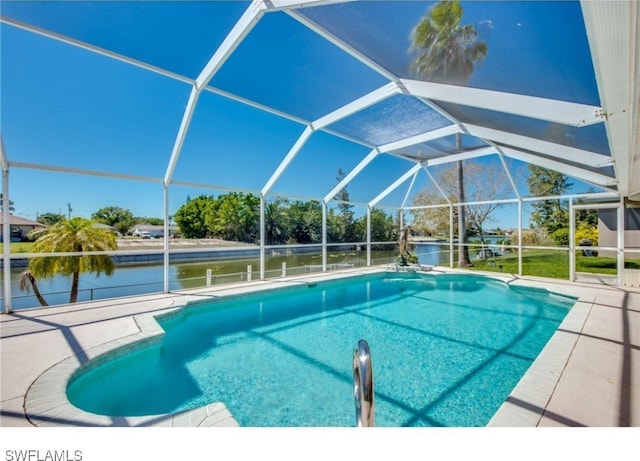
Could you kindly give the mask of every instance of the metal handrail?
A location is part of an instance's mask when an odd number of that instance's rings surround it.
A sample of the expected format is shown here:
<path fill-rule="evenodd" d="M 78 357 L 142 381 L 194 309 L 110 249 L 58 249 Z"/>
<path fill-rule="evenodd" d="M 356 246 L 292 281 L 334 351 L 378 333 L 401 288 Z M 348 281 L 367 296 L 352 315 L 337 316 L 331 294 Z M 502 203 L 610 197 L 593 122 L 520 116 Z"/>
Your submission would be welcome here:
<path fill-rule="evenodd" d="M 355 402 L 357 427 L 372 427 L 375 425 L 374 414 L 374 392 L 373 375 L 371 355 L 368 343 L 364 340 L 359 340 L 358 347 L 354 350 L 353 361 L 354 396 Z"/>

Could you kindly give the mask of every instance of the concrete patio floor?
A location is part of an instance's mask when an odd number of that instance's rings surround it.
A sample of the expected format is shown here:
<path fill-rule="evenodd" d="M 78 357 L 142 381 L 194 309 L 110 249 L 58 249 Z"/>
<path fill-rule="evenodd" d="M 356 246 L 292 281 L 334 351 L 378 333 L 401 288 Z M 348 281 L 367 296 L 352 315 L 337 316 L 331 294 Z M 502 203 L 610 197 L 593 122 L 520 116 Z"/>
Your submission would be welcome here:
<path fill-rule="evenodd" d="M 547 346 L 488 425 L 496 427 L 577 426 L 606 427 L 640 426 L 640 289 L 569 282 L 546 279 L 502 276 L 506 282 L 545 288 L 581 298 Z M 164 313 L 195 300 L 232 293 L 253 291 L 257 288 L 303 283 L 303 277 L 249 284 L 227 285 L 185 292 L 151 295 L 16 312 L 9 315 L 0 315 L 0 349 L 1 357 L 0 402 L 0 426 L 16 427 L 40 425 L 47 420 L 29 419 L 25 413 L 25 395 L 41 375 L 65 359 L 85 363 L 101 345 L 114 342 L 140 333 L 140 326 L 134 319 L 135 315 Z M 145 425 L 194 425 L 192 421 L 176 418 L 153 421 L 109 418 L 101 425 L 110 426 Z M 236 421 L 224 414 L 208 421 L 204 425 L 234 426 Z M 71 418 L 65 421 L 55 421 L 54 425 L 71 426 L 84 424 Z M 339 272 L 344 273 L 381 271 L 381 267 Z M 315 280 L 337 276 L 333 273 L 310 276 Z M 199 418 L 198 426 L 217 409 Z"/>

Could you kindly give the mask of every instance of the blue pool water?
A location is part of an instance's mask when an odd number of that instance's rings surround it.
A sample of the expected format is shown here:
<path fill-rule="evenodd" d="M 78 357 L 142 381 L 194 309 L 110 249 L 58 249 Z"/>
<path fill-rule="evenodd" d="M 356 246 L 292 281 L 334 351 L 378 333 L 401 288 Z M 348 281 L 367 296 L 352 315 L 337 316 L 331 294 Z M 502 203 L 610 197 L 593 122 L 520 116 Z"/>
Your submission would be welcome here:
<path fill-rule="evenodd" d="M 180 314 L 159 321 L 166 332 L 162 342 L 77 373 L 66 391 L 71 402 L 86 411 L 113 416 L 128 416 L 166 413 L 199 407 L 216 401 L 224 402 L 241 426 L 352 426 L 356 423 L 353 396 L 352 353 L 359 339 L 368 340 L 372 355 L 376 404 L 376 426 L 485 426 L 557 328 L 576 300 L 542 290 L 514 288 L 494 279 L 472 275 L 395 274 L 391 276 L 373 275 L 220 301 L 190 306 Z"/>

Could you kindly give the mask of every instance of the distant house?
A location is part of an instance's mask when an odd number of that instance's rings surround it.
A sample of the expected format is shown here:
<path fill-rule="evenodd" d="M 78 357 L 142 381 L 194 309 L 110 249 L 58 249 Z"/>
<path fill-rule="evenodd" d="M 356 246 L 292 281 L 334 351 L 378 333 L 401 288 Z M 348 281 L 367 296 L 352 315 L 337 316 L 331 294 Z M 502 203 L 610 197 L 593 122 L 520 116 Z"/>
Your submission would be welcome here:
<path fill-rule="evenodd" d="M 105 224 L 97 222 L 98 223 L 94 223 L 92 227 L 95 228 L 104 230 L 110 232 L 114 234 L 119 235 L 119 233 L 114 226 L 112 226 Z"/>
<path fill-rule="evenodd" d="M 33 221 L 10 214 L 9 216 L 10 232 L 10 241 L 23 241 L 27 239 L 27 234 L 37 228 L 46 228 L 45 224 L 35 221 Z M 4 231 L 4 213 L 0 212 L 0 241 L 3 241 Z"/>
<path fill-rule="evenodd" d="M 164 236 L 164 225 L 158 225 L 140 224 L 136 225 L 132 233 L 135 236 L 141 236 L 143 232 L 147 232 L 153 237 L 160 237 Z M 170 237 L 179 233 L 179 227 L 174 225 L 170 225 L 169 229 Z"/>
<path fill-rule="evenodd" d="M 617 213 L 615 209 L 602 209 L 597 212 L 599 217 L 598 224 L 598 246 L 603 247 L 617 247 Z M 640 250 L 640 208 L 635 208 L 627 207 L 624 211 L 624 243 L 626 249 Z M 611 250 L 600 250 L 598 255 L 609 257 L 616 257 L 616 252 Z M 625 252 L 625 259 L 640 259 L 640 253 Z"/>

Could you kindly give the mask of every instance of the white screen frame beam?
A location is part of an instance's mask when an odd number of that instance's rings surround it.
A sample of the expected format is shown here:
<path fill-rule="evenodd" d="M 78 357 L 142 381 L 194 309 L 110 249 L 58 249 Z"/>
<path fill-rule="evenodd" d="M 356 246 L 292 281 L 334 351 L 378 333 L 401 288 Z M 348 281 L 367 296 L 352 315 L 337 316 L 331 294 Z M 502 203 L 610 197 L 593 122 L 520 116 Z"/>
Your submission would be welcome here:
<path fill-rule="evenodd" d="M 266 196 L 288 167 L 306 143 L 313 133 L 314 131 L 313 126 L 307 126 L 286 155 L 277 168 L 261 190 L 261 195 Z"/>
<path fill-rule="evenodd" d="M 602 174 L 586 170 L 554 160 L 545 158 L 529 153 L 523 152 L 512 148 L 500 147 L 506 156 L 528 163 L 540 166 L 554 170 L 575 178 L 598 186 L 604 189 L 611 190 L 611 186 L 616 185 L 616 179 Z"/>
<path fill-rule="evenodd" d="M 441 101 L 500 112 L 557 123 L 579 127 L 603 122 L 604 118 L 601 107 L 517 94 L 420 81 L 401 79 L 402 83 L 410 94 L 435 101 Z"/>
<path fill-rule="evenodd" d="M 471 159 L 480 157 L 497 154 L 497 148 L 489 145 L 488 147 L 484 147 L 454 154 L 444 155 L 444 156 L 426 160 L 425 163 L 430 166 L 438 165 L 456 162 L 458 161 Z"/>
<path fill-rule="evenodd" d="M 468 134 L 503 145 L 505 144 L 511 146 L 541 153 L 549 156 L 567 160 L 572 162 L 584 164 L 591 167 L 598 168 L 612 164 L 611 157 L 593 152 L 575 148 L 568 146 L 528 137 L 502 131 L 469 124 L 465 124 Z"/>
<path fill-rule="evenodd" d="M 368 206 L 372 208 L 376 206 L 379 202 L 396 189 L 418 171 L 422 168 L 422 163 L 416 163 L 413 167 L 404 174 L 388 187 L 377 196 L 370 202 L 369 202 Z"/>
<path fill-rule="evenodd" d="M 599 93 L 600 100 L 606 109 L 607 118 L 605 122 L 610 148 L 615 165 L 616 175 L 619 181 L 618 187 L 621 197 L 640 193 L 640 156 L 638 151 L 640 140 L 640 127 L 638 101 L 640 94 L 640 82 L 637 76 L 640 62 L 640 7 L 636 1 L 615 1 L 602 2 L 581 0 L 581 5 Z"/>

